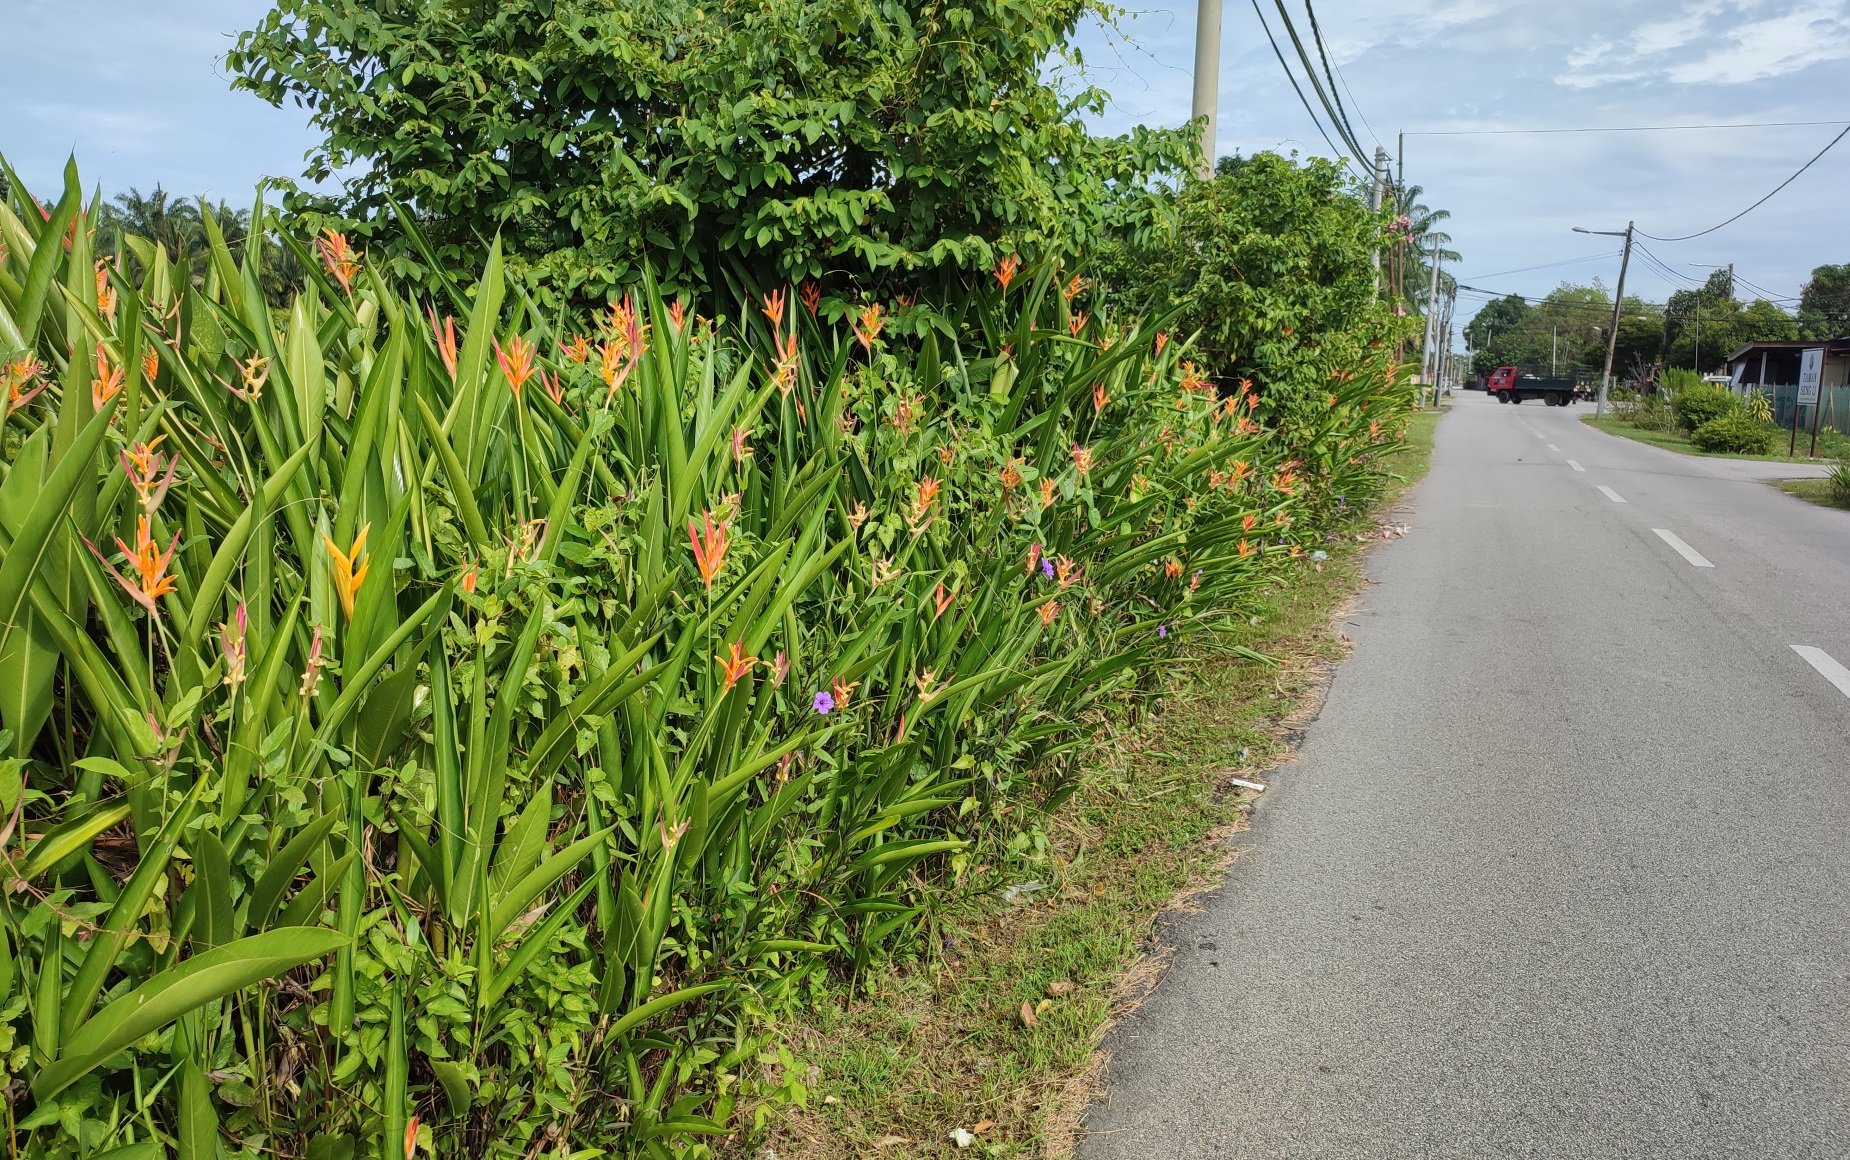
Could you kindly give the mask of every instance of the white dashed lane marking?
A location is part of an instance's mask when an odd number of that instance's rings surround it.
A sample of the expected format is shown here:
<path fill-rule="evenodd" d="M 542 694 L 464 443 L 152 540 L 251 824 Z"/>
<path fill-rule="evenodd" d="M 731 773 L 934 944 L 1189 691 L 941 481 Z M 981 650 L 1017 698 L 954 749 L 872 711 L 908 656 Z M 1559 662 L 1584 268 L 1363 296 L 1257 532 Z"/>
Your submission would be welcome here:
<path fill-rule="evenodd" d="M 1603 493 L 1608 499 L 1615 503 L 1626 503 L 1627 501 L 1612 489 L 1604 485 L 1597 485 L 1599 491 Z"/>
<path fill-rule="evenodd" d="M 1653 528 L 1653 532 L 1688 561 L 1692 565 L 1699 568 L 1713 568 L 1713 564 L 1683 540 L 1667 529 Z"/>
<path fill-rule="evenodd" d="M 1821 675 L 1847 697 L 1850 697 L 1850 669 L 1847 669 L 1821 648 L 1805 645 L 1791 645 L 1792 650 L 1805 660 Z"/>

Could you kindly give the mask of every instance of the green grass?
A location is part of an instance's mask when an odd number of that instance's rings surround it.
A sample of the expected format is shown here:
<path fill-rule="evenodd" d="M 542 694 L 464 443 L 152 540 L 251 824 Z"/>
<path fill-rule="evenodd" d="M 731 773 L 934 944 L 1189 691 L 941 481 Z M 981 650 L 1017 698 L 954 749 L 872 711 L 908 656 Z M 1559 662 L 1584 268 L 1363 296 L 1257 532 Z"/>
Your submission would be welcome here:
<path fill-rule="evenodd" d="M 1251 797 L 1227 778 L 1256 775 L 1288 758 L 1294 726 L 1317 701 L 1326 675 L 1348 647 L 1336 628 L 1336 611 L 1362 587 L 1363 533 L 1331 542 L 1327 562 L 1304 561 L 1293 582 L 1267 595 L 1243 644 L 1280 661 L 1276 668 L 1217 654 L 1190 657 L 1135 723 L 1112 729 L 1088 760 L 1074 799 L 1048 819 L 1049 862 L 1018 876 L 1048 884 L 1024 903 L 1009 905 L 994 893 L 963 899 L 944 912 L 929 957 L 874 970 L 854 996 L 837 984 L 808 1013 L 780 1030 L 808 1075 L 808 1108 L 778 1112 L 762 1137 L 735 1146 L 786 1160 L 876 1156 L 913 1157 L 1065 1155 L 1092 1090 L 1098 1042 L 1114 1013 L 1157 975 L 1163 961 L 1147 957 L 1158 913 L 1219 880 L 1230 860 L 1225 837 L 1243 827 Z M 1407 446 L 1388 463 L 1399 482 L 1375 509 L 1381 513 L 1425 474 L 1440 412 L 1423 412 L 1410 419 Z M 961 1152 L 949 1137 L 958 1127 L 975 1133 L 981 1149 Z"/>
<path fill-rule="evenodd" d="M 1782 452 L 1787 432 L 1781 431 L 1775 445 L 1779 450 L 1772 454 L 1762 455 L 1708 452 L 1696 447 L 1682 431 L 1662 431 L 1639 428 L 1615 416 L 1598 417 L 1582 416 L 1582 422 L 1606 433 L 1621 436 L 1653 446 L 1687 455 L 1706 457 L 1779 462 L 1817 462 L 1802 454 L 1789 456 Z M 1801 435 L 1798 443 L 1801 448 L 1807 445 L 1808 436 Z"/>
<path fill-rule="evenodd" d="M 1817 505 L 1850 511 L 1850 503 L 1841 498 L 1829 478 L 1807 478 L 1775 481 L 1775 486 L 1785 493 Z"/>

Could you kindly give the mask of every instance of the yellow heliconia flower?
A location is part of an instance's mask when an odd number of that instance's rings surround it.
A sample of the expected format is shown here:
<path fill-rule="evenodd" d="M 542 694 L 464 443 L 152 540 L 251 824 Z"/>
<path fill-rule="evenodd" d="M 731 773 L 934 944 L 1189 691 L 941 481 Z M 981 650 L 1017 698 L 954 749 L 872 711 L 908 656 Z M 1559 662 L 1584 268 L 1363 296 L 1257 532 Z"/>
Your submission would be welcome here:
<path fill-rule="evenodd" d="M 370 523 L 361 528 L 348 551 L 343 553 L 331 539 L 324 535 L 324 543 L 330 555 L 335 588 L 345 617 L 352 620 L 357 594 L 364 582 L 370 565 L 370 560 L 361 560 Z"/>

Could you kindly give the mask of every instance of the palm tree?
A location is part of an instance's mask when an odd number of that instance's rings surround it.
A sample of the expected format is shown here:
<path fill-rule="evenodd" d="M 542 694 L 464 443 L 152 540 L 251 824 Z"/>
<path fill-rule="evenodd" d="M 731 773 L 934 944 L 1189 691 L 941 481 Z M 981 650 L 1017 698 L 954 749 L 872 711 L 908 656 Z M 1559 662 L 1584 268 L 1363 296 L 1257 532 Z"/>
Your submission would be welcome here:
<path fill-rule="evenodd" d="M 204 278 L 210 255 L 201 201 L 174 198 L 158 183 L 150 194 L 133 187 L 102 206 L 98 232 L 98 249 L 102 252 L 127 251 L 123 238 L 136 235 L 162 246 L 176 266 L 185 269 L 196 283 Z M 271 302 L 283 302 L 303 283 L 303 270 L 293 251 L 277 242 L 272 234 L 264 240 L 261 283 Z M 227 244 L 236 252 L 243 246 L 250 229 L 251 212 L 223 202 L 209 209 Z"/>
<path fill-rule="evenodd" d="M 1416 185 L 1397 189 L 1395 200 L 1397 215 L 1406 223 L 1402 228 L 1406 258 L 1400 262 L 1400 286 L 1403 297 L 1421 313 L 1425 313 L 1430 284 L 1430 266 L 1436 253 L 1442 264 L 1455 264 L 1461 260 L 1461 254 L 1449 248 L 1453 237 L 1436 227 L 1450 218 L 1450 211 L 1431 209 L 1422 202 L 1423 188 Z M 1441 291 L 1448 291 L 1453 283 L 1442 267 Z"/>

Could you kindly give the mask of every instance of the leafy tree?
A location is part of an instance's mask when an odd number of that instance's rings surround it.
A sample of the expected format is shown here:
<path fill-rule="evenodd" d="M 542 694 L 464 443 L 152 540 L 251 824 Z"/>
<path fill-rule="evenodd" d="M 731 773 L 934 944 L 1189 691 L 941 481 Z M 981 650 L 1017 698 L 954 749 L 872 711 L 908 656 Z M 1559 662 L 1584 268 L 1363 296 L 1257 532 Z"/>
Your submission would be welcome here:
<path fill-rule="evenodd" d="M 1400 265 L 1403 297 L 1422 314 L 1426 313 L 1431 284 L 1431 263 L 1436 252 L 1441 264 L 1440 290 L 1442 299 L 1453 289 L 1454 281 L 1443 265 L 1456 265 L 1462 256 L 1450 247 L 1452 236 L 1438 227 L 1451 217 L 1449 210 L 1433 210 L 1422 202 L 1423 187 L 1414 185 L 1399 189 L 1394 197 L 1397 213 L 1404 221 L 1405 259 Z"/>
<path fill-rule="evenodd" d="M 1500 366 L 1512 365 L 1523 340 L 1531 307 L 1521 296 L 1512 294 L 1485 304 L 1464 328 L 1464 336 L 1474 350 L 1472 372 L 1477 375 L 1486 375 Z"/>
<path fill-rule="evenodd" d="M 1382 217 L 1372 214 L 1336 164 L 1320 158 L 1301 162 L 1265 151 L 1226 168 L 1215 179 L 1189 182 L 1175 196 L 1176 230 L 1164 246 L 1135 252 L 1130 265 L 1141 270 L 1152 295 L 1184 304 L 1175 328 L 1196 333 L 1207 371 L 1228 387 L 1248 379 L 1259 389 L 1266 418 L 1290 430 L 1316 421 L 1327 408 L 1333 374 L 1352 365 L 1367 343 L 1400 339 L 1409 328 L 1376 289 L 1369 254 L 1383 242 Z"/>
<path fill-rule="evenodd" d="M 1142 188 L 1156 174 L 1186 171 L 1196 153 L 1189 130 L 1140 130 L 1116 139 L 1091 135 L 1082 118 L 1105 107 L 1100 90 L 1060 83 L 1076 22 L 1104 11 L 1097 0 L 510 0 L 490 5 L 453 0 L 381 4 L 371 0 L 280 0 L 228 56 L 238 84 L 271 102 L 299 101 L 325 137 L 307 158 L 309 179 L 340 182 L 331 196 L 293 189 L 287 205 L 352 231 L 356 244 L 390 255 L 401 274 L 431 277 L 430 257 L 443 267 L 468 266 L 484 237 L 498 233 L 528 280 L 552 296 L 598 297 L 636 279 L 646 261 L 670 287 L 713 287 L 733 263 L 752 281 L 821 278 L 834 273 L 921 281 L 938 271 L 990 268 L 1001 253 L 1045 254 L 1090 243 L 1110 225 L 1114 187 Z M 415 209 L 435 252 L 426 256 L 379 223 L 398 205 Z"/>
<path fill-rule="evenodd" d="M 1850 263 L 1821 265 L 1813 269 L 1811 276 L 1802 289 L 1799 307 L 1799 325 L 1804 337 L 1821 339 L 1836 337 L 1850 331 Z"/>

